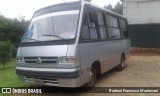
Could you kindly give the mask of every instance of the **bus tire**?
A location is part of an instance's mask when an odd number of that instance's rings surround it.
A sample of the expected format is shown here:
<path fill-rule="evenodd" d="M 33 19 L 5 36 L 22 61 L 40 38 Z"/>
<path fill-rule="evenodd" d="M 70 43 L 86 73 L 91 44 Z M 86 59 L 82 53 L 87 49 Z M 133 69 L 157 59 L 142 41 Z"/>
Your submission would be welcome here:
<path fill-rule="evenodd" d="M 122 54 L 120 63 L 117 67 L 117 70 L 120 71 L 124 70 L 125 66 L 125 56 L 123 55 Z"/>
<path fill-rule="evenodd" d="M 97 79 L 97 74 L 96 69 L 93 65 L 90 70 L 90 74 L 89 72 L 90 76 L 88 83 L 87 82 L 86 87 L 94 87 L 95 84 Z"/>

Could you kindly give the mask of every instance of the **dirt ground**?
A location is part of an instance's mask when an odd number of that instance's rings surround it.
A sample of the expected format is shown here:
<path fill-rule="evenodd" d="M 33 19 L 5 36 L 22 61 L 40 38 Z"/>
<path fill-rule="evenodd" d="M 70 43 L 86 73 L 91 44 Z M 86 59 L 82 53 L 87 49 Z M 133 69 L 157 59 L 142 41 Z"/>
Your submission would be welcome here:
<path fill-rule="evenodd" d="M 122 71 L 118 72 L 113 70 L 103 75 L 99 81 L 97 82 L 96 87 L 160 87 L 160 54 L 158 53 L 132 53 L 131 57 L 127 60 L 125 69 Z"/>
<path fill-rule="evenodd" d="M 144 52 L 138 53 L 140 52 L 133 52 L 131 56 L 126 62 L 126 68 L 122 71 L 118 71 L 112 70 L 101 76 L 99 80 L 97 81 L 96 86 L 97 87 L 160 87 L 160 52 Z M 33 94 L 29 96 L 160 96 L 160 94 L 156 94 L 132 93 L 111 93 L 78 93 L 74 94 L 64 93 L 58 93 L 54 94 Z M 19 95 L 21 96 L 20 93 Z"/>

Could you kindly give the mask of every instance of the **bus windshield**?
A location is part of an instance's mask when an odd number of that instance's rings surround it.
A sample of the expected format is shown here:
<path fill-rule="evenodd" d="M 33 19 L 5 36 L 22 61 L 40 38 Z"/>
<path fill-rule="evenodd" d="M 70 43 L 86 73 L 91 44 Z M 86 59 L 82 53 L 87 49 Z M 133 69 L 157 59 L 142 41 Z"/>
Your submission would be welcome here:
<path fill-rule="evenodd" d="M 33 18 L 30 25 L 27 30 L 27 31 L 24 36 L 22 40 L 22 42 L 30 42 L 47 41 L 59 40 L 66 39 L 71 39 L 75 38 L 76 34 L 77 26 L 78 24 L 79 10 L 70 10 L 68 11 L 63 11 L 50 13 L 46 14 Z"/>

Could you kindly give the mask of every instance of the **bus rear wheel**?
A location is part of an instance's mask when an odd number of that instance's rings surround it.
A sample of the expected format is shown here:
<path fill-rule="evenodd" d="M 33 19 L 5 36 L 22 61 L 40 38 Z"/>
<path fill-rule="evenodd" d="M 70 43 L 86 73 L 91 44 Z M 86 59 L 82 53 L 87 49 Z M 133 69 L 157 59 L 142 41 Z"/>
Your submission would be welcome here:
<path fill-rule="evenodd" d="M 90 70 L 89 76 L 89 80 L 87 84 L 86 83 L 86 87 L 94 87 L 95 84 L 97 79 L 97 75 L 96 70 L 94 66 L 92 66 Z"/>
<path fill-rule="evenodd" d="M 123 55 L 122 54 L 120 63 L 117 67 L 117 70 L 120 71 L 124 70 L 125 66 L 125 56 Z"/>

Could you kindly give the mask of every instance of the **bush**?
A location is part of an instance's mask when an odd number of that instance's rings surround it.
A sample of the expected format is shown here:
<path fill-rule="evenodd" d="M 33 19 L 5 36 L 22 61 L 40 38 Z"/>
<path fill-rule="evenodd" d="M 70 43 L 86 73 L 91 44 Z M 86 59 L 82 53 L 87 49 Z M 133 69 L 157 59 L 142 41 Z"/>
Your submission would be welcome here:
<path fill-rule="evenodd" d="M 17 50 L 18 49 L 17 46 L 12 45 L 12 58 L 16 58 Z"/>
<path fill-rule="evenodd" d="M 12 57 L 12 43 L 11 45 L 10 41 L 5 41 L 7 42 L 0 42 L 0 64 L 4 65 L 3 66 L 4 69 L 5 67 L 5 66 L 9 61 L 10 63 L 10 61 Z"/>

